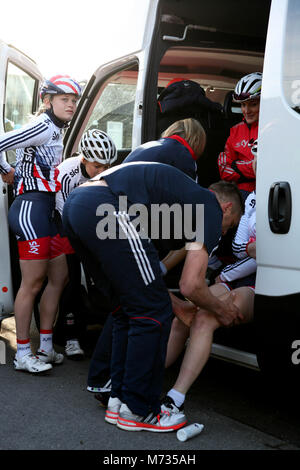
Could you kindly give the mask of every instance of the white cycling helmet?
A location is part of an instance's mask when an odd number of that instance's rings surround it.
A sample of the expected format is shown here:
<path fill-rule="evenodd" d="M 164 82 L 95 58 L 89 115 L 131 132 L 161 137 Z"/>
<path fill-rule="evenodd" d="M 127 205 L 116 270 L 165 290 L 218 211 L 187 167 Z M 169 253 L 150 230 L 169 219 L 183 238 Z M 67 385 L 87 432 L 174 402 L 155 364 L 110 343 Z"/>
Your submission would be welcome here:
<path fill-rule="evenodd" d="M 262 73 L 256 72 L 247 75 L 240 79 L 235 88 L 233 95 L 233 101 L 241 103 L 249 100 L 259 98 L 261 93 L 262 77 Z"/>
<path fill-rule="evenodd" d="M 93 129 L 85 132 L 82 137 L 79 146 L 79 150 L 87 161 L 96 162 L 106 165 L 108 164 L 110 165 L 117 160 L 117 151 L 114 143 L 110 137 L 103 131 L 97 129 Z"/>

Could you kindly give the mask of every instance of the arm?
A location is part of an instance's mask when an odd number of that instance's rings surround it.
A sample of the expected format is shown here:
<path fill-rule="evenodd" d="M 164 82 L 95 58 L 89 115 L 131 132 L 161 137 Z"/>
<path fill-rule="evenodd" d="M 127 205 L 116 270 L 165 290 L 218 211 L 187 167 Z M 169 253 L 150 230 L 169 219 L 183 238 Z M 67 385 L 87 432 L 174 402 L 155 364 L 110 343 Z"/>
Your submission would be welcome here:
<path fill-rule="evenodd" d="M 240 260 L 233 264 L 226 266 L 221 272 L 217 280 L 230 282 L 247 276 L 255 272 L 257 267 L 255 259 L 251 257 L 247 257 L 246 259 Z"/>
<path fill-rule="evenodd" d="M 218 162 L 219 171 L 221 179 L 231 182 L 238 182 L 240 178 L 240 174 L 234 170 L 232 166 L 234 161 L 238 158 L 238 153 L 234 149 L 231 142 L 232 138 L 230 134 L 227 140 L 225 146 L 224 152 L 219 153 Z"/>
<path fill-rule="evenodd" d="M 204 247 L 201 249 L 194 249 L 188 250 L 180 282 L 180 290 L 182 294 L 196 305 L 204 309 L 212 312 L 216 316 L 220 323 L 226 326 L 230 325 L 235 318 L 243 318 L 237 307 L 233 303 L 234 295 L 230 295 L 223 301 L 221 301 L 212 294 L 206 283 L 205 278 L 208 260 L 208 255 Z M 196 248 L 195 244 L 191 244 Z"/>
<path fill-rule="evenodd" d="M 256 259 L 256 240 L 254 241 L 250 241 L 247 245 L 246 250 L 248 254 L 251 258 Z"/>
<path fill-rule="evenodd" d="M 15 171 L 14 168 L 11 167 L 10 171 L 7 173 L 1 173 L 1 168 L 0 171 L 3 182 L 9 184 L 13 184 L 14 182 L 14 175 Z"/>
<path fill-rule="evenodd" d="M 241 217 L 238 228 L 233 241 L 232 246 L 233 253 L 237 258 L 242 259 L 246 258 L 251 255 L 248 250 L 249 244 L 255 240 L 256 234 L 256 196 L 254 191 L 247 198 L 245 204 L 245 214 Z"/>
<path fill-rule="evenodd" d="M 233 163 L 233 167 L 237 173 L 238 172 L 241 176 L 240 177 L 241 179 L 250 180 L 255 180 L 256 176 L 254 171 L 253 170 L 253 159 L 249 160 L 239 160 Z"/>
<path fill-rule="evenodd" d="M 41 145 L 49 137 L 49 129 L 46 123 L 41 122 L 37 121 L 38 122 L 31 123 L 19 129 L 14 130 L 6 133 L 0 138 L 0 172 L 2 176 L 3 181 L 9 183 L 13 183 L 14 170 L 9 163 L 5 160 L 2 152 L 19 148 L 24 148 L 28 146 Z"/>
<path fill-rule="evenodd" d="M 2 152 L 0 154 L 0 171 L 1 175 L 9 175 L 11 173 L 12 169 L 11 165 L 4 159 Z M 3 176 L 2 177 L 2 178 L 4 182 Z M 5 182 L 7 182 L 6 180 Z"/>
<path fill-rule="evenodd" d="M 182 249 L 178 250 L 173 250 L 168 253 L 161 262 L 163 263 L 167 271 L 169 271 L 170 270 L 184 259 L 186 255 L 186 250 L 184 246 Z"/>

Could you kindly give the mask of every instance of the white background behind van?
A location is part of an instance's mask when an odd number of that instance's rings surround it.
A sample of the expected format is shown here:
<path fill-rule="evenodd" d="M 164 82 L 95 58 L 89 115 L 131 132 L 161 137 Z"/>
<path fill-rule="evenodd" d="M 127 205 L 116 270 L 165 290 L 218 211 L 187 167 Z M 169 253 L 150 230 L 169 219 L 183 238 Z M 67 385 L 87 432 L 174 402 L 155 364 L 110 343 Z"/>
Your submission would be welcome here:
<path fill-rule="evenodd" d="M 73 76 L 79 80 L 88 79 L 97 67 L 101 64 L 139 48 L 141 44 L 148 7 L 150 0 L 106 0 L 75 2 L 68 0 L 52 0 L 48 2 L 41 3 L 37 0 L 16 0 L 12 2 L 5 2 L 1 7 L 1 17 L 6 20 L 1 22 L 1 35 L 0 39 L 20 49 L 36 61 L 43 74 L 47 77 L 57 73 L 66 73 Z"/>

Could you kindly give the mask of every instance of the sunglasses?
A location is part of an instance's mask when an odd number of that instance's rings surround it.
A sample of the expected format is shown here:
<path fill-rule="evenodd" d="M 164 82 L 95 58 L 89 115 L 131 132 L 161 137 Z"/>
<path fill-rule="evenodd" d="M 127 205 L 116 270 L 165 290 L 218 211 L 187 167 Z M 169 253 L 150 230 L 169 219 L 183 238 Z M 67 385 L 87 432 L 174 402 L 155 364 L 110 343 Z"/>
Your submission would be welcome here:
<path fill-rule="evenodd" d="M 235 93 L 233 93 L 233 96 L 234 100 L 239 101 L 243 101 L 251 98 L 251 97 L 250 93 L 242 93 L 238 95 Z"/>

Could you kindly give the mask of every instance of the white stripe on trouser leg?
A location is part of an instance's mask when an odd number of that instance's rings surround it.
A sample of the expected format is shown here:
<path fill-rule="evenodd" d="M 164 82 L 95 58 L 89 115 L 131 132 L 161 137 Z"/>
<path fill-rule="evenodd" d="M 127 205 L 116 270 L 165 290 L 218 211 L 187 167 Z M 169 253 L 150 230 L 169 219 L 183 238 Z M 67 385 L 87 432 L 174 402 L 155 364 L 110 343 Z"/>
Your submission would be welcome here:
<path fill-rule="evenodd" d="M 132 251 L 138 266 L 140 272 L 145 284 L 147 285 L 152 282 L 155 278 L 154 274 L 152 270 L 151 266 L 141 242 L 141 241 L 132 223 L 128 224 L 125 215 L 120 213 L 116 214 L 118 222 L 121 228 L 127 237 Z"/>
<path fill-rule="evenodd" d="M 143 255 L 147 265 L 150 278 L 151 282 L 156 279 L 150 262 L 148 257 L 147 256 L 136 228 L 132 222 L 131 222 L 128 214 L 126 214 L 126 218 L 128 222 L 128 224 L 131 228 L 134 234 L 135 235 L 134 240 L 137 240 L 138 244 L 139 244 L 142 255 Z"/>
<path fill-rule="evenodd" d="M 138 252 L 142 258 L 142 262 L 146 263 L 145 269 L 148 276 L 150 282 L 151 282 L 156 279 L 155 278 L 150 262 L 147 256 L 143 246 L 139 235 L 134 225 L 130 220 L 129 214 L 125 213 L 123 214 L 122 214 L 125 225 L 128 227 L 128 231 L 132 236 L 133 241 L 138 245 Z"/>
<path fill-rule="evenodd" d="M 32 225 L 31 220 L 31 213 L 33 202 L 30 202 L 30 204 L 28 216 L 27 221 L 28 225 L 30 228 L 33 238 L 33 239 L 37 239 L 38 238 L 36 233 Z"/>
<path fill-rule="evenodd" d="M 32 206 L 32 202 L 26 201 L 22 201 L 21 208 L 19 216 L 19 223 L 22 230 L 25 236 L 26 241 L 27 240 L 33 240 L 37 238 L 37 237 L 33 228 L 30 221 L 30 215 Z"/>
<path fill-rule="evenodd" d="M 126 235 L 130 245 L 131 249 L 133 253 L 138 266 L 139 270 L 144 281 L 145 285 L 148 285 L 149 283 L 145 274 L 141 263 L 137 253 L 134 246 L 133 241 L 129 236 L 128 238 L 128 231 L 125 227 L 123 223 L 120 219 L 120 215 L 117 215 L 117 219 L 120 226 L 123 231 Z"/>

